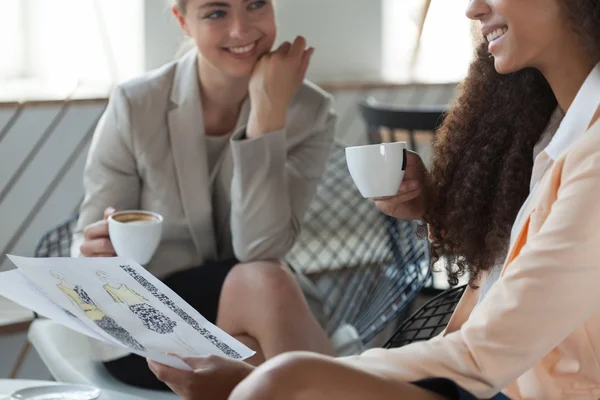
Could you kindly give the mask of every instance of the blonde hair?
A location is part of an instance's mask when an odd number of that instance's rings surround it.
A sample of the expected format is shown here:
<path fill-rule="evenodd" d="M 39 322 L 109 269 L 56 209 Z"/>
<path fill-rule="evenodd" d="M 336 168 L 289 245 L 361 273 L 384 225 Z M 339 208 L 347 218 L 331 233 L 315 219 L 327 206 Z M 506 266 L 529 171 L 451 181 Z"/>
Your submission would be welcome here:
<path fill-rule="evenodd" d="M 169 0 L 169 4 L 172 6 L 176 7 L 183 13 L 187 12 L 186 11 L 187 5 L 187 0 Z"/>

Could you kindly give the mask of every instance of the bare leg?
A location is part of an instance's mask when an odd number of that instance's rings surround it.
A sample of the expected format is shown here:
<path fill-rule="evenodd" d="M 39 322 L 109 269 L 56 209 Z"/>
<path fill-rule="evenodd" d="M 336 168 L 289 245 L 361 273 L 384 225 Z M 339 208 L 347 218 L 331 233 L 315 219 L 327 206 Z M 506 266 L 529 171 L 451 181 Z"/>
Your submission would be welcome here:
<path fill-rule="evenodd" d="M 233 337 L 257 353 L 255 355 L 245 360 L 248 363 L 254 366 L 257 366 L 261 364 L 265 361 L 265 357 L 259 344 L 255 339 L 247 335 L 238 335 Z"/>
<path fill-rule="evenodd" d="M 401 399 L 406 400 L 416 399 L 423 400 L 443 400 L 443 397 L 407 383 L 391 380 L 380 376 L 373 372 L 356 368 L 332 358 L 315 354 L 301 353 L 288 353 L 268 361 L 253 372 L 235 388 L 228 400 L 268 400 L 275 399 L 298 400 L 362 400 L 366 399 L 393 400 Z"/>
<path fill-rule="evenodd" d="M 297 281 L 287 266 L 278 262 L 254 262 L 235 266 L 225 280 L 221 294 L 217 322 L 219 327 L 234 337 L 249 337 L 257 343 L 262 353 L 262 359 L 268 359 L 285 352 L 300 350 L 333 355 L 333 350 L 329 339 L 312 314 Z M 248 361 L 256 365 L 262 361 L 258 359 Z"/>

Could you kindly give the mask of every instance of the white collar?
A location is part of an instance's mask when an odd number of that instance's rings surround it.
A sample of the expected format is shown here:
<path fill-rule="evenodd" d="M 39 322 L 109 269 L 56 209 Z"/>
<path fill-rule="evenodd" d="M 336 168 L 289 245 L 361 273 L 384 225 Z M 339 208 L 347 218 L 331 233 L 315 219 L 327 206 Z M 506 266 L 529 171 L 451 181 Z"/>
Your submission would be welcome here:
<path fill-rule="evenodd" d="M 600 104 L 600 63 L 595 66 L 578 92 L 573 102 L 562 121 L 556 133 L 544 151 L 550 158 L 556 161 L 565 150 L 585 133 Z"/>

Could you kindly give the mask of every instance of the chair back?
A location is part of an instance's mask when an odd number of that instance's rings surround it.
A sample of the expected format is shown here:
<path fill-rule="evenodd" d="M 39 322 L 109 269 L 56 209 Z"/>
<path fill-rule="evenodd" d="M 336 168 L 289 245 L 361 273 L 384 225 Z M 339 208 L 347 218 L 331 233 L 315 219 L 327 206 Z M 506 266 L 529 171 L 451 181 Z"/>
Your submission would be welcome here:
<path fill-rule="evenodd" d="M 359 103 L 359 110 L 367 126 L 369 142 L 374 144 L 383 142 L 402 141 L 407 141 L 410 150 L 417 151 L 419 144 L 427 144 L 431 142 L 434 133 L 443 121 L 448 105 L 432 106 L 421 106 L 413 108 L 403 107 L 380 103 L 371 97 Z"/>
<path fill-rule="evenodd" d="M 456 307 L 466 288 L 466 284 L 446 291 L 431 300 L 424 305 L 408 319 L 402 323 L 394 334 L 384 346 L 386 348 L 397 348 L 415 342 L 428 340 L 440 334 L 446 327 Z"/>
<path fill-rule="evenodd" d="M 42 258 L 49 257 L 70 257 L 70 249 L 72 242 L 72 238 L 78 218 L 78 215 L 73 215 L 63 222 L 48 231 L 39 239 L 34 252 L 34 256 Z"/>

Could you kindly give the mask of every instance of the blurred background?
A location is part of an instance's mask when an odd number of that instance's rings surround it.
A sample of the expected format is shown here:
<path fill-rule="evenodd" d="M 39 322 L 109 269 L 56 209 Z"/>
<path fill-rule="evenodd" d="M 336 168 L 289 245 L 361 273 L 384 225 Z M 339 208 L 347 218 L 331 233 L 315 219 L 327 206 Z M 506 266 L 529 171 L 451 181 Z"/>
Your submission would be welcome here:
<path fill-rule="evenodd" d="M 167 0 L 1 0 L 0 8 L 0 95 L 3 100 L 43 97 L 58 97 L 72 94 L 77 87 L 79 96 L 107 94 L 112 85 L 157 67 L 174 58 L 184 39 L 169 11 Z M 318 82 L 345 81 L 349 80 L 441 83 L 458 81 L 464 76 L 471 54 L 470 23 L 464 16 L 465 1 L 460 0 L 278 0 L 279 40 L 288 40 L 302 33 L 317 50 L 309 71 L 309 78 Z"/>
<path fill-rule="evenodd" d="M 32 256 L 41 235 L 77 211 L 83 196 L 82 173 L 86 155 L 95 125 L 103 111 L 110 91 L 116 84 L 158 67 L 174 58 L 185 42 L 165 0 L 0 0 L 0 271 L 13 268 L 5 253 Z M 452 100 L 457 82 L 465 77 L 472 54 L 472 25 L 464 15 L 465 0 L 278 0 L 279 40 L 289 40 L 301 33 L 316 50 L 307 76 L 334 95 L 340 119 L 337 136 L 340 142 L 351 145 L 368 143 L 371 126 L 361 115 L 358 105 L 369 99 L 391 107 L 445 109 Z M 51 375 L 34 351 L 22 351 L 32 314 L 0 297 L 0 378 L 13 377 L 47 379 Z M 411 139 L 415 148 L 428 160 L 433 127 L 422 134 L 392 127 L 381 132 L 384 141 Z M 444 288 L 443 277 L 433 285 Z"/>

